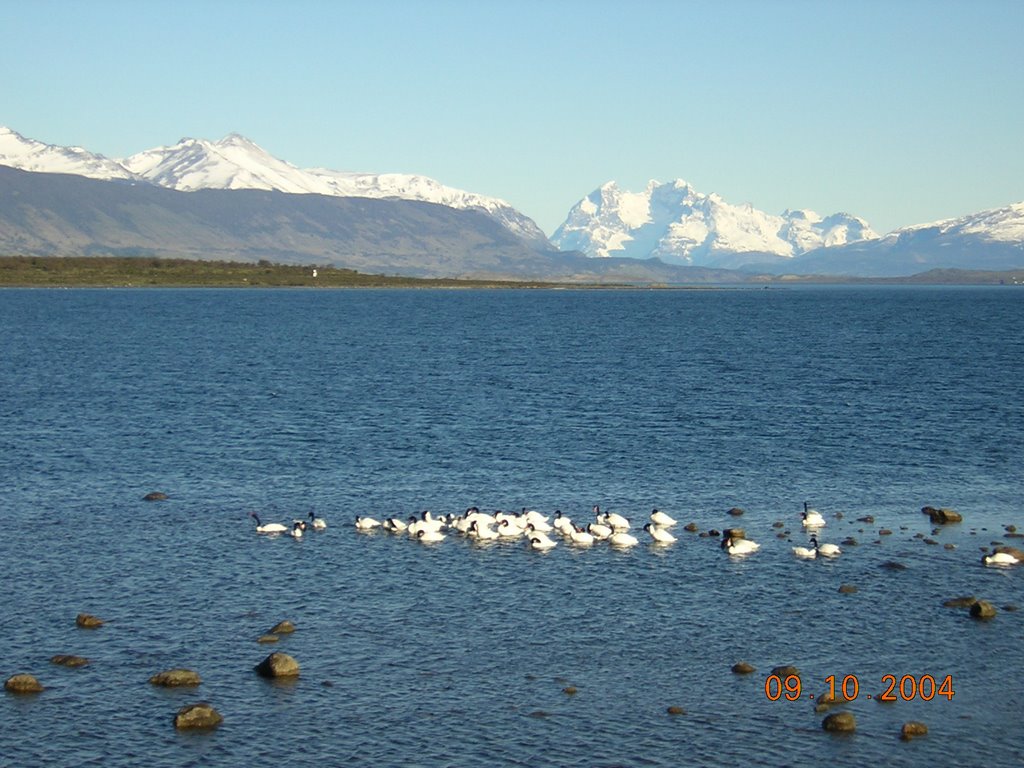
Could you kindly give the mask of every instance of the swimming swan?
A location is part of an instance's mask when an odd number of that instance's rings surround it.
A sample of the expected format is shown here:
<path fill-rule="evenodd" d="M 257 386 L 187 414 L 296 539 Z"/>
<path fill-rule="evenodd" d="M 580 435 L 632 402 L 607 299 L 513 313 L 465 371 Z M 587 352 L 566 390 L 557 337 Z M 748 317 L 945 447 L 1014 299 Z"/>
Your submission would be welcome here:
<path fill-rule="evenodd" d="M 1015 565 L 1020 562 L 1017 557 L 1007 552 L 994 551 L 989 555 L 985 555 L 982 559 L 983 563 L 988 566 L 1006 566 Z"/>
<path fill-rule="evenodd" d="M 655 526 L 666 527 L 672 526 L 677 524 L 677 521 L 673 518 L 665 513 L 656 509 L 654 509 L 650 515 L 650 520 Z"/>
<path fill-rule="evenodd" d="M 655 543 L 664 544 L 668 544 L 676 542 L 677 538 L 672 534 L 663 528 L 651 523 L 647 523 L 642 527 L 651 536 Z"/>
<path fill-rule="evenodd" d="M 758 550 L 760 545 L 750 540 L 744 539 L 738 539 L 728 536 L 721 543 L 721 548 L 726 551 L 729 555 L 738 556 L 746 555 L 754 552 Z"/>
<path fill-rule="evenodd" d="M 822 515 L 815 510 L 810 508 L 807 502 L 804 502 L 804 510 L 801 516 L 803 526 L 809 528 L 817 528 L 826 526 L 826 522 Z"/>
<path fill-rule="evenodd" d="M 254 512 L 250 512 L 250 516 L 256 521 L 256 532 L 261 534 L 278 533 L 283 533 L 289 531 L 288 527 L 280 523 L 272 523 L 262 524 L 258 515 Z"/>

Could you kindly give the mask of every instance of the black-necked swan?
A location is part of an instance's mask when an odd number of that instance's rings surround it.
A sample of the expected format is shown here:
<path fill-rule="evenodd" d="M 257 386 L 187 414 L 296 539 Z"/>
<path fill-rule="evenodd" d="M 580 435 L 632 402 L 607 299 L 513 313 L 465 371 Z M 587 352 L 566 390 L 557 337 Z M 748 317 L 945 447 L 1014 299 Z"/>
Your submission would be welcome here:
<path fill-rule="evenodd" d="M 676 542 L 677 538 L 667 530 L 651 523 L 646 523 L 643 527 L 656 543 L 664 544 L 668 544 Z"/>
<path fill-rule="evenodd" d="M 327 522 L 322 518 L 316 517 L 314 512 L 311 511 L 308 516 L 310 521 L 310 526 L 315 530 L 323 530 L 327 528 Z"/>
<path fill-rule="evenodd" d="M 307 527 L 306 523 L 303 521 L 296 521 L 293 526 L 289 533 L 292 537 L 297 539 L 302 537 L 304 532 Z"/>
<path fill-rule="evenodd" d="M 429 543 L 440 542 L 446 538 L 445 534 L 441 533 L 440 531 L 429 528 L 422 528 L 416 533 L 416 537 L 420 542 Z"/>
<path fill-rule="evenodd" d="M 729 555 L 740 556 L 749 554 L 758 550 L 760 545 L 748 539 L 735 539 L 728 535 L 721 543 L 721 548 L 726 551 Z"/>
<path fill-rule="evenodd" d="M 374 518 L 368 517 L 363 517 L 357 515 L 355 519 L 355 528 L 359 530 L 370 530 L 381 526 L 382 524 Z"/>
<path fill-rule="evenodd" d="M 817 511 L 810 508 L 806 500 L 804 503 L 804 510 L 801 516 L 803 526 L 809 528 L 818 528 L 826 526 L 826 522 L 822 515 Z"/>
<path fill-rule="evenodd" d="M 256 532 L 265 534 L 274 533 L 283 533 L 289 530 L 286 525 L 279 523 L 272 523 L 262 524 L 258 515 L 254 512 L 250 512 L 250 516 L 256 521 Z"/>
<path fill-rule="evenodd" d="M 677 524 L 676 520 L 667 514 L 659 510 L 653 509 L 649 519 L 655 526 L 664 527 L 672 526 Z"/>
<path fill-rule="evenodd" d="M 638 539 L 634 536 L 623 530 L 616 530 L 608 538 L 608 542 L 613 546 L 622 548 L 634 546 L 638 544 Z"/>
<path fill-rule="evenodd" d="M 1007 566 L 1019 564 L 1020 560 L 1009 552 L 993 551 L 993 553 L 983 557 L 982 560 L 985 565 L 996 566 Z"/>
<path fill-rule="evenodd" d="M 579 527 L 573 526 L 569 536 L 573 545 L 578 546 L 588 546 L 592 545 L 595 539 L 593 535 Z"/>

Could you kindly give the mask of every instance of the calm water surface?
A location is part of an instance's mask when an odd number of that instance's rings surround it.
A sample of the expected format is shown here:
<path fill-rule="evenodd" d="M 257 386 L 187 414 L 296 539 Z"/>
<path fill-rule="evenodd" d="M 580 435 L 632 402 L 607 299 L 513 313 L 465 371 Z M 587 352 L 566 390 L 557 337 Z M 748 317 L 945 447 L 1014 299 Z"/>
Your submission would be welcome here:
<path fill-rule="evenodd" d="M 1024 526 L 1024 291 L 1008 287 L 682 291 L 430 291 L 0 290 L 0 571 L 5 591 L 3 677 L 30 671 L 48 687 L 40 696 L 0 696 L 0 765 L 205 766 L 214 765 L 627 766 L 835 764 L 1022 764 L 1024 614 L 1006 609 L 986 624 L 940 604 L 949 597 L 974 593 L 1003 608 L 1023 604 L 1024 569 L 985 569 L 980 550 L 1007 539 L 1004 525 Z M 532 508 L 590 522 L 593 504 L 624 513 L 638 529 L 655 506 L 680 519 L 675 546 L 631 549 L 529 551 L 522 542 L 481 547 L 454 535 L 436 545 L 353 530 L 353 516 Z M 857 734 L 840 738 L 824 733 L 807 693 L 821 694 L 828 676 L 858 676 Z M 824 541 L 858 540 L 835 561 L 797 561 L 789 548 L 807 542 L 798 517 L 805 499 L 827 515 Z M 955 696 L 879 705 L 885 675 L 951 677 Z M 299 541 L 255 535 L 250 510 L 284 523 L 315 510 L 330 526 Z M 715 539 L 681 531 L 692 520 L 704 531 L 740 524 L 763 547 L 746 560 L 725 557 Z M 226 719 L 213 733 L 177 734 L 171 722 L 178 707 L 200 700 L 213 702 Z M 303 674 L 291 685 L 267 684 L 251 668 L 274 648 L 297 657 Z M 795 664 L 805 677 L 801 701 L 768 701 L 764 677 L 780 664 Z M 178 665 L 199 670 L 204 684 L 191 692 L 152 689 L 148 676 Z M 966 521 L 935 533 L 920 508 L 927 504 L 958 509 Z M 254 640 L 283 617 L 299 628 L 272 648 Z M 908 719 L 928 723 L 929 736 L 904 744 L 897 734 Z M 93 663 L 75 671 L 48 663 L 57 652 L 85 655 Z M 84 610 L 109 620 L 97 631 L 76 630 L 73 617 Z M 743 659 L 759 671 L 738 677 L 729 668 Z M 169 493 L 168 502 L 141 502 L 151 489 Z"/>

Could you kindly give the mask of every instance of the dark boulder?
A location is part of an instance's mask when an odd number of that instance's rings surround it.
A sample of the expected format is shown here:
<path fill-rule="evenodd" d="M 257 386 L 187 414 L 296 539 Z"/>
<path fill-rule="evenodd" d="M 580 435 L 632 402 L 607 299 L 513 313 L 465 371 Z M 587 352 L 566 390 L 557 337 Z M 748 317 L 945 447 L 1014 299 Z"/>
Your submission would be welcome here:
<path fill-rule="evenodd" d="M 856 730 L 856 721 L 852 712 L 846 711 L 840 711 L 826 716 L 822 722 L 822 728 L 827 731 L 834 732 L 852 732 Z"/>
<path fill-rule="evenodd" d="M 155 685 L 166 687 L 197 686 L 201 684 L 201 676 L 196 672 L 191 670 L 178 668 L 165 671 L 154 675 L 149 678 L 149 683 Z"/>
<path fill-rule="evenodd" d="M 997 613 L 996 607 L 990 602 L 982 600 L 978 600 L 970 606 L 970 616 L 975 619 L 980 620 L 989 620 L 995 617 Z"/>
<path fill-rule="evenodd" d="M 50 658 L 50 662 L 57 665 L 75 668 L 87 665 L 90 663 L 88 658 L 74 655 L 61 655 L 55 655 Z"/>
<path fill-rule="evenodd" d="M 295 632 L 295 626 L 290 620 L 283 620 L 268 631 L 268 634 L 289 634 Z"/>
<path fill-rule="evenodd" d="M 208 703 L 201 702 L 199 703 L 185 706 L 178 710 L 174 719 L 174 724 L 177 729 L 213 728 L 219 725 L 223 720 L 222 715 Z"/>
<path fill-rule="evenodd" d="M 6 691 L 19 694 L 28 693 L 37 693 L 43 691 L 43 687 L 35 677 L 29 674 L 17 674 L 5 680 L 4 687 Z"/>
<path fill-rule="evenodd" d="M 168 498 L 167 494 L 158 491 L 154 491 L 146 494 L 142 499 L 142 500 L 150 502 L 167 500 Z"/>
<path fill-rule="evenodd" d="M 929 517 L 932 523 L 938 525 L 942 525 L 962 522 L 963 519 L 961 514 L 951 509 L 943 508 L 938 509 L 930 506 L 926 506 L 922 508 L 921 512 Z"/>
<path fill-rule="evenodd" d="M 255 670 L 260 676 L 268 678 L 297 677 L 300 673 L 300 668 L 298 662 L 292 657 L 284 653 L 276 652 L 271 654 L 256 666 Z"/>
<path fill-rule="evenodd" d="M 89 614 L 81 613 L 76 616 L 76 625 L 80 628 L 92 629 L 101 627 L 103 625 L 104 621 L 95 616 Z"/>
<path fill-rule="evenodd" d="M 738 662 L 732 666 L 731 671 L 735 674 L 749 674 L 755 672 L 756 670 L 752 665 L 744 661 L 745 662 Z"/>
<path fill-rule="evenodd" d="M 909 740 L 914 737 L 926 735 L 928 731 L 926 724 L 915 721 L 910 721 L 903 724 L 900 734 L 900 738 L 903 740 Z"/>

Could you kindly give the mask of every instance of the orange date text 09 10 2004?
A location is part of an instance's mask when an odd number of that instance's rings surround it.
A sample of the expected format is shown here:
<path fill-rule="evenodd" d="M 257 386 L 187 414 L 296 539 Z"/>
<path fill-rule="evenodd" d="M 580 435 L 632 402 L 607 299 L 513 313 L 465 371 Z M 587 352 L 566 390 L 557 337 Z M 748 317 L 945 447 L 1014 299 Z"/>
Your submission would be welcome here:
<path fill-rule="evenodd" d="M 948 674 L 940 681 L 930 674 L 915 676 L 910 674 L 899 676 L 887 674 L 881 677 L 882 692 L 876 697 L 868 693 L 867 698 L 875 698 L 884 702 L 909 701 L 916 699 L 930 701 L 937 697 L 943 697 L 950 701 L 954 695 L 952 676 Z M 765 683 L 765 695 L 771 701 L 785 700 L 794 701 L 803 698 L 801 679 L 796 675 L 788 675 L 784 678 L 774 674 L 768 676 Z M 834 700 L 854 701 L 860 694 L 860 683 L 857 676 L 851 674 L 838 679 L 834 674 L 825 678 L 826 690 L 822 697 Z M 810 693 L 805 698 L 814 699 L 814 694 Z"/>

